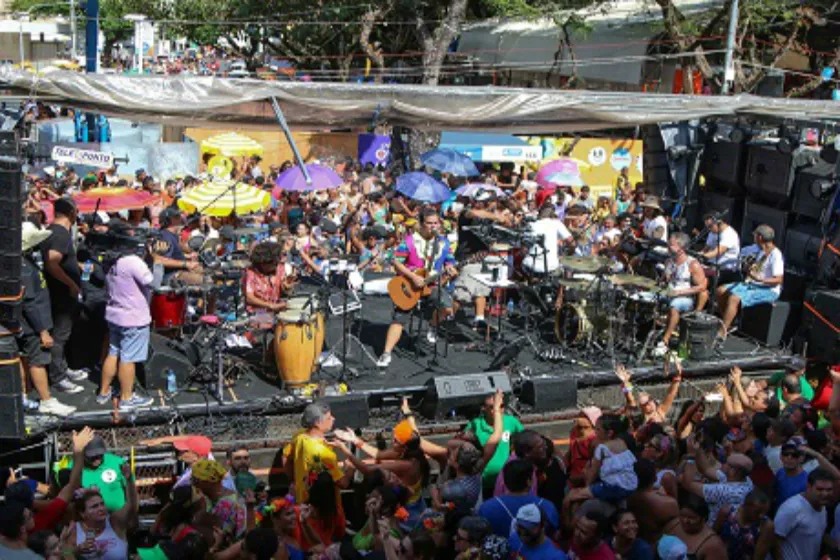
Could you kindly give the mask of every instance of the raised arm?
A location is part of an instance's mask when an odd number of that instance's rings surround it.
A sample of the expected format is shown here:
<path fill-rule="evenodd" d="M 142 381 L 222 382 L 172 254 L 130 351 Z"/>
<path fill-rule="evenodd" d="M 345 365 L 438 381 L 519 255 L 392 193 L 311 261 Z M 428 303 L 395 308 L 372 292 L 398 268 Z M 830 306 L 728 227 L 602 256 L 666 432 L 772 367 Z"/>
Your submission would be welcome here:
<path fill-rule="evenodd" d="M 481 469 L 491 460 L 495 453 L 502 438 L 504 430 L 504 420 L 503 413 L 504 393 L 498 388 L 493 398 L 494 430 L 484 446 L 481 467 Z"/>
<path fill-rule="evenodd" d="M 633 386 L 631 382 L 631 374 L 629 370 L 627 370 L 623 364 L 617 364 L 614 372 L 621 382 L 622 384 L 622 393 L 624 394 L 626 402 L 628 408 L 633 409 L 637 407 L 637 405 L 633 393 Z"/>
<path fill-rule="evenodd" d="M 730 378 L 735 394 L 736 399 L 733 399 L 736 411 L 738 411 L 737 401 L 740 401 L 741 405 L 741 413 L 744 407 L 752 409 L 750 406 L 748 398 L 742 384 L 742 370 L 737 366 L 733 366 L 730 371 Z"/>
<path fill-rule="evenodd" d="M 675 366 L 678 372 L 673 377 L 667 393 L 663 400 L 658 407 L 663 419 L 671 409 L 676 398 L 679 392 L 679 388 L 682 380 L 683 371 L 680 362 L 676 361 Z M 670 374 L 670 365 L 671 360 L 665 359 L 665 372 L 666 376 Z"/>
<path fill-rule="evenodd" d="M 125 495 L 126 493 L 126 504 L 120 509 L 111 514 L 111 519 L 112 525 L 125 534 L 129 528 L 135 526 L 137 521 L 138 506 L 135 482 L 131 468 L 127 461 L 121 465 L 121 471 L 126 481 Z"/>
<path fill-rule="evenodd" d="M 81 480 L 84 463 L 84 449 L 92 439 L 94 434 L 93 430 L 89 427 L 85 427 L 78 433 L 74 431 L 72 434 L 74 456 L 73 461 L 73 466 L 68 484 L 62 488 L 57 497 L 61 499 L 66 503 L 71 503 L 74 493 L 81 485 Z"/>

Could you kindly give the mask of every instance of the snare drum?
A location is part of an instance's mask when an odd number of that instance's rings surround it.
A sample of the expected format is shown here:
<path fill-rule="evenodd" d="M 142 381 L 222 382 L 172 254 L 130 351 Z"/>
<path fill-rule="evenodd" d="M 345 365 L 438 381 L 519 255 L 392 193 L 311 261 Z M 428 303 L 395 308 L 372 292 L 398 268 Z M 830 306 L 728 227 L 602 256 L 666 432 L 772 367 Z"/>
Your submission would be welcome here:
<path fill-rule="evenodd" d="M 578 302 L 576 303 L 564 303 L 556 313 L 555 320 L 555 335 L 558 342 L 564 342 L 564 332 L 565 334 L 565 342 L 571 345 L 575 345 L 585 342 L 593 330 L 593 325 L 588 316 L 585 302 Z"/>
<path fill-rule="evenodd" d="M 288 310 L 278 313 L 274 339 L 275 361 L 279 375 L 286 387 L 295 387 L 307 384 L 311 380 L 311 375 L 318 363 L 318 359 L 323 349 L 325 332 L 324 317 L 320 312 L 310 315 L 299 310 Z"/>
<path fill-rule="evenodd" d="M 170 329 L 183 327 L 186 319 L 187 303 L 187 298 L 186 293 L 182 290 L 176 290 L 170 287 L 162 287 L 155 290 L 151 299 L 150 308 L 153 328 L 158 329 Z"/>

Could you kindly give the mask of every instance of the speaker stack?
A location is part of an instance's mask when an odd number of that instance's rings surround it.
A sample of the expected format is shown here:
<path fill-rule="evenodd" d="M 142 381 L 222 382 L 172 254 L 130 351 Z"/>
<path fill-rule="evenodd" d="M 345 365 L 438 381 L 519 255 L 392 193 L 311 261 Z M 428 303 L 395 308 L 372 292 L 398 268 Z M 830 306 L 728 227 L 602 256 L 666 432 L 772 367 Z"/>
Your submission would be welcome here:
<path fill-rule="evenodd" d="M 20 374 L 20 365 L 13 336 L 21 329 L 22 308 L 21 268 L 22 264 L 21 241 L 22 211 L 22 171 L 20 159 L 16 155 L 16 139 L 14 133 L 1 133 L 0 138 L 0 337 L 5 338 L 3 345 L 5 352 L 0 351 L 0 439 L 22 439 L 25 435 L 24 415 L 22 399 L 23 389 Z"/>

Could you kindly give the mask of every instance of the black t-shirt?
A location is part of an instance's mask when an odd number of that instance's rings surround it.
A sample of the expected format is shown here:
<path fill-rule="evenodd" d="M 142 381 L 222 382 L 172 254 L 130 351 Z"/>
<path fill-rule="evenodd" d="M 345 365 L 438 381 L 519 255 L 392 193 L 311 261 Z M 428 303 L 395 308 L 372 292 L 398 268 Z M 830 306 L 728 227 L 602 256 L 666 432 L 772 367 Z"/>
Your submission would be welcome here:
<path fill-rule="evenodd" d="M 159 238 L 167 244 L 166 250 L 160 253 L 161 256 L 180 261 L 185 261 L 186 258 L 181 248 L 179 239 L 177 235 L 167 230 L 161 230 L 159 233 Z"/>
<path fill-rule="evenodd" d="M 458 244 L 455 256 L 457 260 L 462 260 L 489 249 L 488 245 L 481 240 L 473 231 L 465 230 L 464 227 L 476 226 L 484 223 L 484 220 L 466 217 L 466 211 L 458 216 Z"/>
<path fill-rule="evenodd" d="M 77 286 L 81 287 L 81 273 L 75 249 L 70 232 L 63 226 L 53 223 L 47 229 L 53 233 L 42 245 L 42 251 L 44 263 L 48 262 L 49 251 L 57 251 L 62 255 L 60 266 L 68 276 Z M 45 276 L 53 307 L 65 307 L 72 304 L 75 300 L 71 296 L 69 287 L 51 275 L 45 265 Z"/>

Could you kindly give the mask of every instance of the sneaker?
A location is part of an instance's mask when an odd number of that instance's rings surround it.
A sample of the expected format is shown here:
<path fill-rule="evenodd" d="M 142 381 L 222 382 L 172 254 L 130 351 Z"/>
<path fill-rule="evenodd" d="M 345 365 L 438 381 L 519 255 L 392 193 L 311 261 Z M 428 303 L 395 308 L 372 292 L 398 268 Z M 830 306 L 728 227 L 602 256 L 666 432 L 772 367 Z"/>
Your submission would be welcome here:
<path fill-rule="evenodd" d="M 435 333 L 434 329 L 429 329 L 426 334 L 426 339 L 428 343 L 433 345 L 436 344 L 437 340 L 436 331 Z"/>
<path fill-rule="evenodd" d="M 139 396 L 137 394 L 133 394 L 131 398 L 127 400 L 120 400 L 119 411 L 130 411 L 139 408 L 143 408 L 150 407 L 154 402 L 152 398 Z"/>
<path fill-rule="evenodd" d="M 22 401 L 23 407 L 25 412 L 34 412 L 39 410 L 39 403 L 30 399 L 25 395 L 22 397 Z"/>
<path fill-rule="evenodd" d="M 62 403 L 55 398 L 50 399 L 45 401 L 41 401 L 38 407 L 38 413 L 62 417 L 70 416 L 77 410 L 76 407 L 70 406 Z"/>
<path fill-rule="evenodd" d="M 669 348 L 662 340 L 657 345 L 652 351 L 652 357 L 664 357 L 667 352 L 668 352 Z"/>
<path fill-rule="evenodd" d="M 391 353 L 385 351 L 376 362 L 376 366 L 380 368 L 387 368 L 390 364 L 392 360 Z"/>
<path fill-rule="evenodd" d="M 88 379 L 88 373 L 85 369 L 75 370 L 68 368 L 67 371 L 67 376 L 71 381 L 76 382 L 82 381 Z"/>
<path fill-rule="evenodd" d="M 60 392 L 71 394 L 78 393 L 84 391 L 83 387 L 74 383 L 68 379 L 63 379 L 54 385 L 54 389 Z"/>
<path fill-rule="evenodd" d="M 113 398 L 113 393 L 109 391 L 106 395 L 101 394 L 97 394 L 96 399 L 97 404 L 101 405 L 105 405 L 111 403 Z"/>

